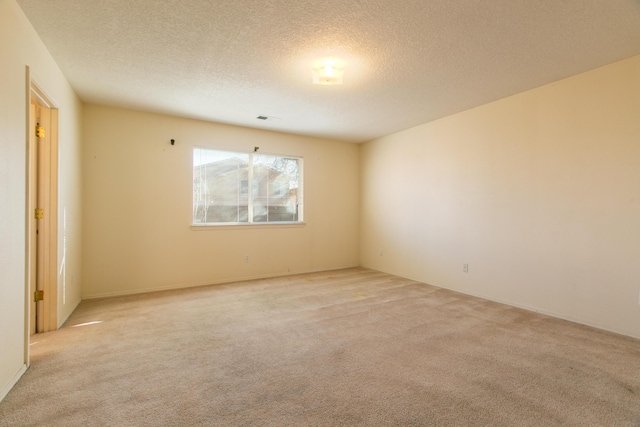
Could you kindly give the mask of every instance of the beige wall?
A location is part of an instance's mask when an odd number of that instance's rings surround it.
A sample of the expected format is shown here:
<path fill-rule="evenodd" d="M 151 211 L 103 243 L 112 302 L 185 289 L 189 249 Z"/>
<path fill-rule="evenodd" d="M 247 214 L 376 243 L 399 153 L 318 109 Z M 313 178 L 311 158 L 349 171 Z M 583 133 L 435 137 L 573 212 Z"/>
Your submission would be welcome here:
<path fill-rule="evenodd" d="M 358 206 L 359 176 L 358 145 L 250 129 L 93 105 L 84 105 L 84 175 L 83 296 L 87 298 L 162 289 L 355 266 L 359 265 L 358 246 Z M 192 204 L 192 150 L 195 145 L 248 152 L 258 145 L 261 152 L 304 157 L 304 226 L 255 226 L 193 230 L 191 226 Z M 244 263 L 244 255 L 250 255 L 250 262 Z M 172 138 L 177 141 L 173 147 L 169 142 Z"/>
<path fill-rule="evenodd" d="M 424 281 L 438 286 L 539 311 L 640 338 L 640 57 L 636 57 L 367 143 L 361 147 L 361 261 L 364 266 Z M 469 273 L 462 273 L 463 263 L 469 263 Z"/>
<path fill-rule="evenodd" d="M 59 69 L 17 5 L 14 0 L 0 0 L 0 198 L 2 217 L 0 224 L 0 400 L 25 369 L 25 354 L 28 343 L 25 336 L 26 256 L 26 202 L 26 66 L 30 67 L 31 75 L 59 107 L 59 210 L 60 224 L 58 232 L 60 239 L 59 245 L 58 286 L 58 319 L 61 324 L 80 301 L 81 270 L 80 265 L 80 160 L 80 130 L 82 106 Z M 66 227 L 62 221 L 66 214 Z"/>

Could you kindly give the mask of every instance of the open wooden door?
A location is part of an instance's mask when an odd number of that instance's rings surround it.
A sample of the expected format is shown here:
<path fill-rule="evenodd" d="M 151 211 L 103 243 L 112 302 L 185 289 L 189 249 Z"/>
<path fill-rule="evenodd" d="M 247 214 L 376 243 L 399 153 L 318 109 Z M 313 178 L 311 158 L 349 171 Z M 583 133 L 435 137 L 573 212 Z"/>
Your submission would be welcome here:
<path fill-rule="evenodd" d="M 57 328 L 57 199 L 58 151 L 58 112 L 35 84 L 31 81 L 29 113 L 28 150 L 28 255 L 29 264 L 28 268 L 29 330 L 30 335 L 35 333 L 51 331 Z"/>

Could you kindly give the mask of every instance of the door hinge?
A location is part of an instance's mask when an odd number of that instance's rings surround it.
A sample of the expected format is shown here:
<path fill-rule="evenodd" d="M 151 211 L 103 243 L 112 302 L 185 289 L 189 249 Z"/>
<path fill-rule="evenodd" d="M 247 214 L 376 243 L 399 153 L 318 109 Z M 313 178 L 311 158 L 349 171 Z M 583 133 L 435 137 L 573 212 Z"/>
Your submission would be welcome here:
<path fill-rule="evenodd" d="M 44 138 L 45 136 L 45 128 L 37 124 L 36 127 L 36 137 L 39 138 Z"/>
<path fill-rule="evenodd" d="M 44 291 L 42 290 L 38 290 L 34 292 L 34 302 L 36 302 L 44 300 Z"/>
<path fill-rule="evenodd" d="M 44 209 L 40 208 L 36 208 L 35 211 L 35 219 L 43 219 L 44 217 Z"/>

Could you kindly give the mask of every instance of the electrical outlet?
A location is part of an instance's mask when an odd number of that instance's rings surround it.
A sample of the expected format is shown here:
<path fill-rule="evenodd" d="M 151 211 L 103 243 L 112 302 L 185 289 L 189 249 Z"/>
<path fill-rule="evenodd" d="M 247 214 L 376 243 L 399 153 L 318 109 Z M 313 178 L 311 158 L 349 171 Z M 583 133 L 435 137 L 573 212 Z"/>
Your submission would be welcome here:
<path fill-rule="evenodd" d="M 468 273 L 468 264 L 463 264 L 463 266 L 462 270 L 464 273 Z"/>
<path fill-rule="evenodd" d="M 381 258 L 384 254 L 384 252 L 381 248 L 379 251 L 379 255 Z"/>
<path fill-rule="evenodd" d="M 251 260 L 250 259 L 249 255 L 245 255 L 244 258 L 244 262 L 247 263 Z"/>

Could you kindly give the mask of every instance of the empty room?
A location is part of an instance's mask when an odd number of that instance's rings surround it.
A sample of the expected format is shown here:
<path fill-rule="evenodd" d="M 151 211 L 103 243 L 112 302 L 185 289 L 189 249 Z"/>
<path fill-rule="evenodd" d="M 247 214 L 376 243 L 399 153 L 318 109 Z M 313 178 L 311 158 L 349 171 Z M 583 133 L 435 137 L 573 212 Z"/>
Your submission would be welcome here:
<path fill-rule="evenodd" d="M 0 0 L 0 384 L 0 426 L 403 426 L 640 425 L 640 4 L 637 0 L 479 1 L 188 1 Z"/>

